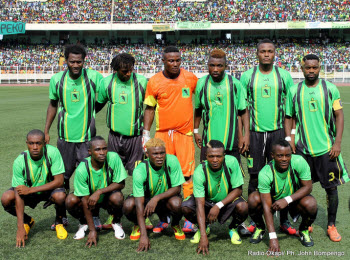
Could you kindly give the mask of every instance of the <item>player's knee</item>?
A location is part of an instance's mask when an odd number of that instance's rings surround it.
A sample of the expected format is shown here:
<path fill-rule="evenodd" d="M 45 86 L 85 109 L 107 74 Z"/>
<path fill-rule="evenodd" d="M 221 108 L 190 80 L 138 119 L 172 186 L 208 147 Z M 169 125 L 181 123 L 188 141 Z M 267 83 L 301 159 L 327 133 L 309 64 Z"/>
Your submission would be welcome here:
<path fill-rule="evenodd" d="M 170 210 L 178 212 L 179 211 L 181 211 L 181 207 L 182 201 L 180 197 L 175 196 L 171 198 L 168 201 L 168 203 Z"/>
<path fill-rule="evenodd" d="M 116 192 L 112 194 L 111 194 L 109 198 L 110 202 L 114 205 L 118 207 L 123 207 L 124 199 L 124 197 L 122 193 L 120 192 Z"/>
<path fill-rule="evenodd" d="M 69 194 L 66 199 L 65 202 L 67 210 L 73 209 L 75 207 L 79 204 L 81 200 L 76 196 L 73 194 Z"/>
<path fill-rule="evenodd" d="M 63 205 L 65 202 L 66 198 L 66 194 L 63 192 L 57 192 L 53 194 L 52 197 L 54 203 L 58 205 Z"/>
<path fill-rule="evenodd" d="M 11 205 L 15 200 L 15 196 L 14 191 L 10 190 L 7 191 L 3 193 L 1 198 L 1 202 L 3 206 L 3 207 L 7 207 Z"/>
<path fill-rule="evenodd" d="M 302 206 L 307 214 L 313 215 L 317 213 L 317 203 L 315 198 L 310 196 L 306 196 L 301 202 Z"/>
<path fill-rule="evenodd" d="M 130 214 L 133 210 L 135 207 L 135 202 L 134 198 L 130 197 L 128 198 L 124 201 L 123 208 L 123 213 L 126 215 Z"/>
<path fill-rule="evenodd" d="M 238 214 L 242 216 L 247 216 L 248 214 L 248 203 L 244 201 L 242 202 L 241 202 L 236 205 L 236 209 L 235 209 Z"/>
<path fill-rule="evenodd" d="M 186 206 L 182 206 L 181 209 L 183 214 L 187 219 L 187 216 L 193 215 L 195 213 L 194 210 L 193 210 L 190 208 Z"/>
<path fill-rule="evenodd" d="M 248 198 L 248 204 L 249 210 L 253 210 L 257 208 L 258 208 L 258 207 L 261 203 L 260 195 L 258 191 L 254 191 L 256 192 L 251 193 Z"/>

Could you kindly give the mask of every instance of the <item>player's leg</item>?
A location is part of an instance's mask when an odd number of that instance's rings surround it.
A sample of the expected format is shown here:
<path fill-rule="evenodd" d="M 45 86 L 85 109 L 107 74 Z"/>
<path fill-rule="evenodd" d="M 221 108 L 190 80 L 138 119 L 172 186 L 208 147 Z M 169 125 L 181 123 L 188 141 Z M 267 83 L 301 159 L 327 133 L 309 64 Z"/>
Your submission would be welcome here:
<path fill-rule="evenodd" d="M 14 188 L 11 187 L 11 188 L 6 191 L 2 194 L 1 201 L 4 210 L 13 216 L 17 217 L 15 205 L 15 195 Z M 35 222 L 33 218 L 25 213 L 24 214 L 24 226 L 27 234 L 28 234 L 30 229 L 31 229 Z"/>
<path fill-rule="evenodd" d="M 57 147 L 60 152 L 61 155 L 64 163 L 65 168 L 64 181 L 64 186 L 68 193 L 70 188 L 69 185 L 69 180 L 73 173 L 76 167 L 77 154 L 76 153 L 76 145 L 75 143 L 67 142 L 66 141 L 62 139 L 58 139 L 57 142 Z"/>
<path fill-rule="evenodd" d="M 302 222 L 300 223 L 299 230 L 299 234 L 302 244 L 307 247 L 313 246 L 314 244 L 311 237 L 309 233 L 309 228 L 315 220 L 316 218 L 318 209 L 317 208 L 317 203 L 314 197 L 310 195 L 309 195 L 305 197 L 296 202 L 296 207 L 293 206 L 295 205 L 290 205 L 289 208 L 289 212 L 290 212 L 292 216 L 297 212 L 302 215 Z"/>
<path fill-rule="evenodd" d="M 65 189 L 63 188 L 59 188 L 54 190 L 53 190 L 49 199 L 55 204 L 56 213 L 55 224 L 55 228 L 57 235 L 58 239 L 63 239 L 67 238 L 68 234 L 63 225 L 63 218 L 66 214 L 65 204 L 66 196 Z"/>
<path fill-rule="evenodd" d="M 256 227 L 250 239 L 250 242 L 254 244 L 260 243 L 262 239 L 265 232 L 265 224 L 263 218 L 263 209 L 261 200 L 260 195 L 258 191 L 255 191 L 249 195 L 248 202 L 248 207 L 249 215 L 256 225 Z"/>
<path fill-rule="evenodd" d="M 238 227 L 241 223 L 245 221 L 248 216 L 248 204 L 244 199 L 243 197 L 238 197 L 236 200 L 222 208 L 218 217 L 220 225 L 227 221 L 228 218 L 233 217 L 231 222 L 229 226 L 229 234 L 231 239 L 231 243 L 234 244 L 241 244 L 242 242 L 238 232 Z"/>
<path fill-rule="evenodd" d="M 66 208 L 70 215 L 77 219 L 79 222 L 79 226 L 78 230 L 73 238 L 77 240 L 81 239 L 85 237 L 85 232 L 87 231 L 88 227 L 83 210 L 82 205 L 81 199 L 73 194 L 69 194 L 66 199 L 65 206 L 66 204 Z"/>
<path fill-rule="evenodd" d="M 142 136 L 140 135 L 141 136 L 129 137 L 124 140 L 124 142 L 125 142 L 123 147 L 124 147 L 126 158 L 126 162 L 125 167 L 128 172 L 129 176 L 131 176 L 134 169 L 143 159 L 144 158 L 144 154 L 142 146 Z"/>
<path fill-rule="evenodd" d="M 183 215 L 181 207 L 182 202 L 182 198 L 179 196 L 173 196 L 167 200 L 166 204 L 165 204 L 167 209 L 166 211 L 170 213 L 170 215 L 172 218 L 171 224 L 174 231 L 175 238 L 178 240 L 183 240 L 185 239 L 185 235 L 182 230 L 179 224 L 180 221 Z"/>
<path fill-rule="evenodd" d="M 112 228 L 114 229 L 115 233 L 115 237 L 118 239 L 124 239 L 125 237 L 125 233 L 122 227 L 121 222 L 121 218 L 123 214 L 122 208 L 123 210 L 124 197 L 121 191 L 116 190 L 110 194 L 106 194 L 105 198 L 106 202 L 104 200 L 103 205 L 103 207 L 107 210 L 110 215 L 113 215 Z"/>
<path fill-rule="evenodd" d="M 133 223 L 135 223 L 134 224 L 130 237 L 131 240 L 135 241 L 139 240 L 141 235 L 139 225 L 138 225 L 136 209 L 135 198 L 131 195 L 124 201 L 123 208 L 123 213 L 127 219 Z"/>

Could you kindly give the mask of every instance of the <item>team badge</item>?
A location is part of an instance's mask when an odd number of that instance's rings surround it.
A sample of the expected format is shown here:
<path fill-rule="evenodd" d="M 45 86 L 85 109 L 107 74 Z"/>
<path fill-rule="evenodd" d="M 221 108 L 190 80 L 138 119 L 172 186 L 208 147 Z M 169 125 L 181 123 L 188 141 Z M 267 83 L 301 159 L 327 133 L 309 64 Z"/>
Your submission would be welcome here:
<path fill-rule="evenodd" d="M 80 100 L 80 93 L 78 90 L 77 92 L 75 88 L 71 93 L 71 101 L 74 102 L 79 102 Z"/>
<path fill-rule="evenodd" d="M 123 90 L 123 92 L 119 94 L 119 104 L 127 104 L 128 100 L 128 96 Z"/>
<path fill-rule="evenodd" d="M 310 102 L 309 100 L 309 108 L 310 112 L 316 112 L 318 109 L 317 100 L 313 100 L 315 99 L 313 97 Z"/>
<path fill-rule="evenodd" d="M 253 168 L 253 158 L 249 157 L 247 159 L 247 167 L 249 168 Z"/>
<path fill-rule="evenodd" d="M 271 95 L 271 87 L 270 87 L 267 85 L 265 85 L 262 89 L 262 97 L 265 98 L 269 98 Z"/>
<path fill-rule="evenodd" d="M 182 88 L 182 97 L 185 98 L 189 98 L 190 96 L 190 89 L 188 88 Z"/>
<path fill-rule="evenodd" d="M 218 92 L 215 97 L 215 103 L 220 106 L 222 105 L 223 97 L 221 93 L 219 92 Z"/>

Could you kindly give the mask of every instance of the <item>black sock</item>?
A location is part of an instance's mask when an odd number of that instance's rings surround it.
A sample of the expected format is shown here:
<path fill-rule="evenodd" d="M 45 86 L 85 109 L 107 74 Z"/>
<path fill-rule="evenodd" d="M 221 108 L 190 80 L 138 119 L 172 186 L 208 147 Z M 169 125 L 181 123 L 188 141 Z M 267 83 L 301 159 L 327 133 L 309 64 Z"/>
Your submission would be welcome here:
<path fill-rule="evenodd" d="M 312 215 L 302 216 L 302 221 L 299 227 L 299 231 L 309 230 L 308 229 L 308 227 L 312 225 L 312 224 L 315 220 L 317 216 L 317 210 L 316 213 Z"/>
<path fill-rule="evenodd" d="M 338 197 L 338 192 L 336 186 L 335 188 L 327 189 L 326 188 L 327 196 L 327 202 L 328 220 L 328 226 L 335 225 L 337 212 L 339 200 Z"/>

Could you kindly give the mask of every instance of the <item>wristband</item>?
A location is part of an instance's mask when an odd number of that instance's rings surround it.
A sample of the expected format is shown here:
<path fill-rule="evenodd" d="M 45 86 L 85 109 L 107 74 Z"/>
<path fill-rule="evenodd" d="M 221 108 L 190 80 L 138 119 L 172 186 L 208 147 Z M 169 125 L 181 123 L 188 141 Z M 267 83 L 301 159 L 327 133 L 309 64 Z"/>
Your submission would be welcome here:
<path fill-rule="evenodd" d="M 291 141 L 291 137 L 290 136 L 286 136 L 285 139 L 286 141 L 290 142 Z"/>
<path fill-rule="evenodd" d="M 150 137 L 150 131 L 144 129 L 143 132 L 143 136 L 146 136 Z"/>
<path fill-rule="evenodd" d="M 221 202 L 217 202 L 216 204 L 219 208 L 220 209 L 224 207 L 224 204 L 220 201 Z"/>
<path fill-rule="evenodd" d="M 286 196 L 288 197 L 283 198 L 287 201 L 288 205 L 292 202 L 293 202 L 293 198 L 292 200 L 291 196 Z"/>
<path fill-rule="evenodd" d="M 197 128 L 198 129 L 194 129 L 193 132 L 194 134 L 198 134 L 199 133 L 199 129 Z"/>
<path fill-rule="evenodd" d="M 276 232 L 270 232 L 269 234 L 269 238 L 272 239 L 277 239 L 277 237 Z"/>
<path fill-rule="evenodd" d="M 292 129 L 291 132 L 292 135 L 295 135 L 296 131 L 296 129 Z"/>

